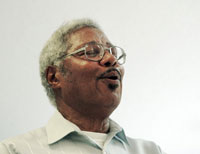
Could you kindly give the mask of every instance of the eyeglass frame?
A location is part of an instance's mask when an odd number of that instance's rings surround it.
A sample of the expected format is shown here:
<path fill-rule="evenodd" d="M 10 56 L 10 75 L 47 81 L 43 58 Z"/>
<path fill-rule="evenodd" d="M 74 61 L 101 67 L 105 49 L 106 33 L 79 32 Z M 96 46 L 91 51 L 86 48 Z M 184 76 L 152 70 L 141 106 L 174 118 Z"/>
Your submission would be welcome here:
<path fill-rule="evenodd" d="M 120 64 L 120 63 L 118 64 L 123 65 L 125 63 L 126 59 L 126 54 L 125 52 L 121 47 L 117 46 L 113 46 L 113 45 L 110 47 L 109 48 L 104 46 L 104 45 L 97 43 L 95 43 L 95 45 L 99 45 L 104 49 L 100 59 L 99 60 L 95 60 L 89 59 L 86 53 L 86 47 L 88 47 L 88 44 L 92 43 L 90 42 L 88 43 L 87 43 L 82 47 L 76 50 L 71 53 L 64 55 L 62 56 L 67 57 L 68 57 L 72 55 L 76 54 L 82 51 L 84 51 L 84 54 L 87 60 L 92 61 L 98 62 L 102 60 L 104 56 L 106 51 L 105 50 L 109 51 L 109 53 L 113 55 L 115 58 L 117 58 L 116 56 L 112 54 L 112 53 L 111 49 L 116 47 L 120 49 L 122 51 L 122 55 L 116 60 L 119 61 L 119 59 L 123 57 L 124 58 L 124 62 Z"/>

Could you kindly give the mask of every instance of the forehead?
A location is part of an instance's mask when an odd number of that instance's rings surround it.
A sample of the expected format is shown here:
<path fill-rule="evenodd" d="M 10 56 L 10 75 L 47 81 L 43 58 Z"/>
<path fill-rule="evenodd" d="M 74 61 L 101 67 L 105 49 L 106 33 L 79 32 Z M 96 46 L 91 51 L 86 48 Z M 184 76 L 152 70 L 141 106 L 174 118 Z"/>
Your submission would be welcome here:
<path fill-rule="evenodd" d="M 110 44 L 110 42 L 107 37 L 103 32 L 98 29 L 89 27 L 86 27 L 79 29 L 74 32 L 71 33 L 68 38 L 69 43 L 72 45 L 70 50 L 73 50 L 78 48 L 82 46 L 87 43 L 92 42 L 96 42 L 101 44 L 106 45 Z"/>

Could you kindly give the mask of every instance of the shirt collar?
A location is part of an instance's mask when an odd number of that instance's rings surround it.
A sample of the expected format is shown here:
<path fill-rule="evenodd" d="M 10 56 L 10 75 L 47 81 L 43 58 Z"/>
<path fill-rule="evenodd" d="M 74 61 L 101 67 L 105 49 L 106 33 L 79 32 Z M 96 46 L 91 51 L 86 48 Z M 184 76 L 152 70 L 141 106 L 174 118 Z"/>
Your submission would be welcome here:
<path fill-rule="evenodd" d="M 128 144 L 129 144 L 124 131 L 116 122 L 110 119 L 110 132 L 115 132 L 116 135 L 114 136 L 117 140 L 118 139 L 124 143 L 124 142 Z"/>
<path fill-rule="evenodd" d="M 67 120 L 66 120 L 57 110 L 48 122 L 46 126 L 47 135 L 48 139 L 48 144 L 50 144 L 54 143 L 71 133 L 75 131 L 80 131 L 80 130 L 76 125 L 71 122 Z"/>
<path fill-rule="evenodd" d="M 73 132 L 79 132 L 81 131 L 80 128 L 73 123 L 63 117 L 60 112 L 56 111 L 49 121 L 48 122 L 46 126 L 46 130 L 48 139 L 48 144 L 51 144 L 56 142 Z M 110 119 L 110 130 L 109 135 L 110 133 L 114 134 L 115 137 L 128 144 L 128 143 L 127 139 L 123 130 L 117 123 Z"/>

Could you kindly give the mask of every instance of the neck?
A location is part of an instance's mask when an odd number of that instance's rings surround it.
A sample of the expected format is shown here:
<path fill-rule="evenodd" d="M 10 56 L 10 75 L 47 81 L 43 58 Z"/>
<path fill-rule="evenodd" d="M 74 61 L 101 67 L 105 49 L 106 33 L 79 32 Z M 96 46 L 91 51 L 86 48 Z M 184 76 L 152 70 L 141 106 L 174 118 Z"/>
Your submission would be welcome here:
<path fill-rule="evenodd" d="M 86 131 L 96 132 L 103 133 L 107 133 L 109 130 L 109 117 L 100 117 L 96 115 L 91 115 L 87 112 L 86 114 L 81 113 L 75 110 L 69 106 L 64 103 L 60 102 L 61 103 L 57 103 L 57 107 L 58 111 L 62 114 L 64 118 L 70 121 L 78 126 L 81 130 Z"/>

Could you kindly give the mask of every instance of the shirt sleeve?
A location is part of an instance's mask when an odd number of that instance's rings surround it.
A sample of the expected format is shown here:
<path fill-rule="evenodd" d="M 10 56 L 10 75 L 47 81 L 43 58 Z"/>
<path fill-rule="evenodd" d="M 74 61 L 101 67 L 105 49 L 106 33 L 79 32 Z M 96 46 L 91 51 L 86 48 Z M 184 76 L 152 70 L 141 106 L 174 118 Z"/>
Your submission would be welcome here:
<path fill-rule="evenodd" d="M 0 154 L 10 154 L 6 147 L 3 143 L 0 143 Z"/>

